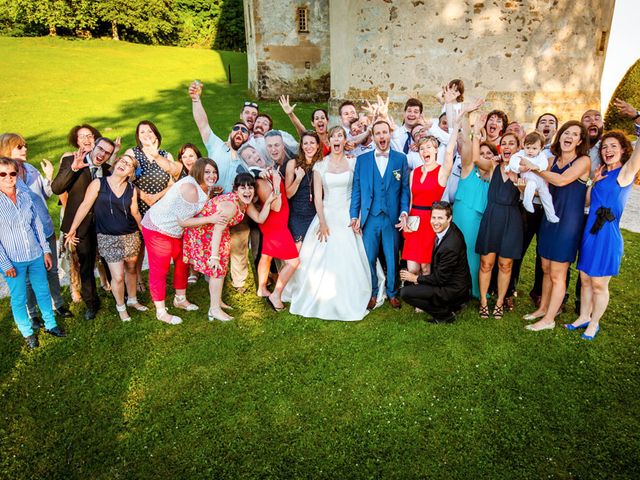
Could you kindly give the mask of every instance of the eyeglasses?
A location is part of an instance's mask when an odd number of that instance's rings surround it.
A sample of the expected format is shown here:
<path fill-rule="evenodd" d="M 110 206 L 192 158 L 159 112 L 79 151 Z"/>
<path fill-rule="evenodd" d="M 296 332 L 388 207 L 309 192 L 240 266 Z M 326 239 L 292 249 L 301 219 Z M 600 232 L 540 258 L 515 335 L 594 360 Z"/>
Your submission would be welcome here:
<path fill-rule="evenodd" d="M 244 103 L 244 107 L 248 107 L 246 106 L 252 107 L 258 109 L 258 104 L 254 102 L 246 101 Z"/>
<path fill-rule="evenodd" d="M 13 178 L 13 177 L 17 177 L 17 171 L 14 171 L 10 172 L 0 172 L 0 178 L 5 178 L 3 177 L 9 176 Z"/>
<path fill-rule="evenodd" d="M 239 125 L 237 125 L 232 128 L 232 132 L 242 131 L 242 133 L 247 134 L 249 133 L 249 131 L 246 127 Z"/>
<path fill-rule="evenodd" d="M 17 149 L 21 149 L 26 148 L 24 149 L 28 148 L 26 143 L 22 144 L 20 144 L 16 146 Z"/>
<path fill-rule="evenodd" d="M 93 134 L 81 134 L 76 137 L 80 140 L 90 139 L 94 139 L 95 138 Z"/>
<path fill-rule="evenodd" d="M 113 154 L 113 150 L 109 151 L 110 150 L 105 150 L 105 149 L 98 145 L 95 148 L 108 155 L 109 156 L 111 156 Z"/>

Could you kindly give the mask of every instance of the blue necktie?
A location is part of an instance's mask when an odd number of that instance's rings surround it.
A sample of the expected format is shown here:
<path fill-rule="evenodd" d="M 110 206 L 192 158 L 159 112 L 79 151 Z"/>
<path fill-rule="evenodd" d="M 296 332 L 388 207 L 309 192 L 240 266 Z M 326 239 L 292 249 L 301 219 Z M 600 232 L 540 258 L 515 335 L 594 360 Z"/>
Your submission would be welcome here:
<path fill-rule="evenodd" d="M 412 139 L 411 134 L 410 132 L 407 132 L 407 138 L 404 145 L 403 150 L 404 154 L 408 154 L 410 145 Z"/>

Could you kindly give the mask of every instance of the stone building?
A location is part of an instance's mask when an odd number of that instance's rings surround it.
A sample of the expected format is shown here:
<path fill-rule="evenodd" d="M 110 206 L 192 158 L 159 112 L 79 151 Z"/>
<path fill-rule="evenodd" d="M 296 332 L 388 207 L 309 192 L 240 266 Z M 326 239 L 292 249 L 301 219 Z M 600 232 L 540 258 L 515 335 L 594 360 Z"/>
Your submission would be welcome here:
<path fill-rule="evenodd" d="M 376 94 L 388 95 L 397 108 L 410 96 L 418 96 L 429 106 L 436 108 L 435 95 L 442 84 L 453 78 L 463 78 L 469 97 L 485 96 L 491 108 L 502 108 L 522 121 L 531 122 L 542 111 L 560 112 L 563 119 L 577 116 L 586 109 L 599 106 L 600 82 L 615 0 L 422 0 L 244 0 L 250 89 L 261 98 L 272 98 L 286 92 L 296 99 L 328 99 L 332 110 L 344 99 L 364 100 L 374 98 Z"/>

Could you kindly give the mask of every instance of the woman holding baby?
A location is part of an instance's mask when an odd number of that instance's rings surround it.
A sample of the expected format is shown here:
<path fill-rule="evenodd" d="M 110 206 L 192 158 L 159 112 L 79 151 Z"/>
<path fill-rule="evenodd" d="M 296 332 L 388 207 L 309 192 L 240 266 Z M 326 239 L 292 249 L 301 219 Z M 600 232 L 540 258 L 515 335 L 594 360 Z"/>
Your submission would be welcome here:
<path fill-rule="evenodd" d="M 548 182 L 556 215 L 562 220 L 556 224 L 543 217 L 538 236 L 538 251 L 542 262 L 543 276 L 542 296 L 539 308 L 532 313 L 525 316 L 526 320 L 540 319 L 524 328 L 535 331 L 555 328 L 555 317 L 560 310 L 566 289 L 566 277 L 569 266 L 575 259 L 582 236 L 584 225 L 584 209 L 591 162 L 588 155 L 589 147 L 587 132 L 584 126 L 579 121 L 568 121 L 561 127 L 551 147 L 551 151 L 554 156 L 550 158 L 548 170 L 542 170 L 532 162 L 524 160 L 523 165 Z"/>

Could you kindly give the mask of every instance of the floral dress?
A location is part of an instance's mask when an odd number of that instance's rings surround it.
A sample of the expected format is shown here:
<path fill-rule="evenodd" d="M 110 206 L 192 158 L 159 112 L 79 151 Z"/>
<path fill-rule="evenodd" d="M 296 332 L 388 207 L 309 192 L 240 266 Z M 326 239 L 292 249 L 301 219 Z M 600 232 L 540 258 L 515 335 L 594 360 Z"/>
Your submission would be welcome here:
<path fill-rule="evenodd" d="M 231 246 L 229 228 L 236 225 L 242 221 L 245 214 L 238 209 L 235 215 L 229 220 L 221 237 L 218 253 L 220 257 L 220 268 L 216 270 L 212 269 L 208 261 L 211 254 L 211 243 L 213 234 L 214 224 L 207 224 L 202 226 L 185 228 L 183 239 L 183 256 L 184 262 L 193 266 L 196 271 L 213 278 L 225 278 L 228 269 Z M 216 213 L 219 204 L 229 201 L 238 204 L 239 200 L 238 196 L 234 191 L 208 200 L 201 211 L 196 217 L 204 217 L 211 216 Z"/>

